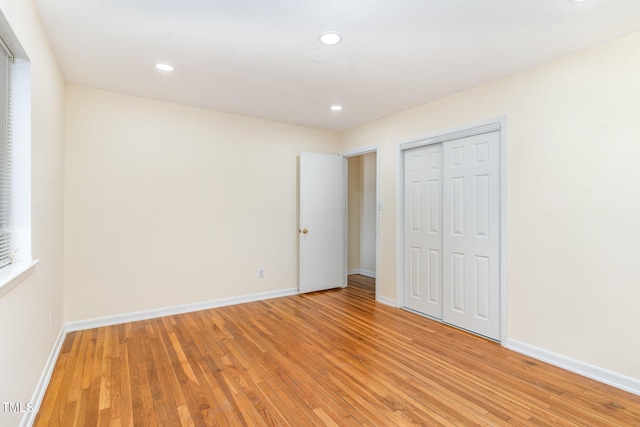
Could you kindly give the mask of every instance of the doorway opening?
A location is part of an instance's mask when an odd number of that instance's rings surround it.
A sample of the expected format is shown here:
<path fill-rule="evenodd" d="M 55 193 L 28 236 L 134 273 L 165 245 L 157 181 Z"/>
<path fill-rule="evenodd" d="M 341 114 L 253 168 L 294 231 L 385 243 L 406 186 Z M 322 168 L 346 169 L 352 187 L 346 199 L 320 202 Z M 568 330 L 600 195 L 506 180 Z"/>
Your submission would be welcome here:
<path fill-rule="evenodd" d="M 300 152 L 299 200 L 299 293 L 306 293 L 348 286 L 350 272 L 373 280 L 376 300 L 379 295 L 378 289 L 379 243 L 378 231 L 379 213 L 383 205 L 379 198 L 379 166 L 378 147 L 362 148 L 338 155 L 304 152 Z M 348 209 L 349 194 L 351 195 L 352 207 Z M 352 179 L 348 180 L 351 157 L 351 171 Z M 352 222 L 348 225 L 348 215 L 352 216 Z M 348 259 L 352 262 L 348 268 Z M 349 256 L 349 245 L 352 250 Z"/>
<path fill-rule="evenodd" d="M 377 260 L 377 233 L 378 211 L 377 152 L 374 151 L 345 157 L 347 164 L 347 285 L 374 291 L 375 299 Z"/>

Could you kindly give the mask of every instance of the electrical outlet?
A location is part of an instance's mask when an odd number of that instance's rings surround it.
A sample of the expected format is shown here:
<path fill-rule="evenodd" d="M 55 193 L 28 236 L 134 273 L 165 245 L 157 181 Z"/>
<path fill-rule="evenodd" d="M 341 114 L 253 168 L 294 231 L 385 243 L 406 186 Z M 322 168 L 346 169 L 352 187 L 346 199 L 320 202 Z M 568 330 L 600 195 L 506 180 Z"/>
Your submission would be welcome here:
<path fill-rule="evenodd" d="M 264 268 L 263 270 L 262 268 L 258 270 L 258 277 L 259 279 L 263 279 L 264 277 Z"/>

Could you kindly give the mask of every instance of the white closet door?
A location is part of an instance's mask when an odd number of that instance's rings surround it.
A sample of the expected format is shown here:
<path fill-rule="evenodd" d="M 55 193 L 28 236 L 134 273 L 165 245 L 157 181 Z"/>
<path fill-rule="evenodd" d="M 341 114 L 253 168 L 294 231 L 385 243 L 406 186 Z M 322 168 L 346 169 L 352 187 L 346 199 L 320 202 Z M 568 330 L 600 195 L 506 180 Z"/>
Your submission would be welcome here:
<path fill-rule="evenodd" d="M 435 144 L 404 151 L 404 184 L 405 264 L 404 305 L 411 309 L 442 320 L 442 160 L 442 144 Z"/>
<path fill-rule="evenodd" d="M 493 339 L 500 339 L 500 279 L 499 275 L 500 241 L 500 175 L 499 131 L 443 142 L 443 298 L 443 321 Z"/>

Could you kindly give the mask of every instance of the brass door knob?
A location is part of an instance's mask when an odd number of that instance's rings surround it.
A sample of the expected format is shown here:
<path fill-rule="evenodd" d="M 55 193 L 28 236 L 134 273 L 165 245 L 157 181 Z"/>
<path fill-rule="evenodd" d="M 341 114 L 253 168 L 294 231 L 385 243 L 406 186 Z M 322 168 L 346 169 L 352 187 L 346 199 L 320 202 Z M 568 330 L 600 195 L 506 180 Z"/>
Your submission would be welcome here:
<path fill-rule="evenodd" d="M 303 234 L 307 234 L 309 232 L 308 229 L 302 229 L 301 232 Z"/>

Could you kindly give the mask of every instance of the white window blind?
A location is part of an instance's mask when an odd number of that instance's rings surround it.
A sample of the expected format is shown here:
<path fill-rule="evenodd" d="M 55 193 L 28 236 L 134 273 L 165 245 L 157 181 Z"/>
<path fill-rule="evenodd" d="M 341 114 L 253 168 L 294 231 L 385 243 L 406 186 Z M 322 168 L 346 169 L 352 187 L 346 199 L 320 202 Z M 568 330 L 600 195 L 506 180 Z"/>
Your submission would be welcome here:
<path fill-rule="evenodd" d="M 12 154 L 12 150 L 11 143 L 12 139 L 11 124 L 11 77 L 13 56 L 4 43 L 0 41 L 0 154 L 0 267 L 3 267 L 13 262 L 12 249 L 11 216 L 11 208 L 10 204 L 11 198 Z"/>

